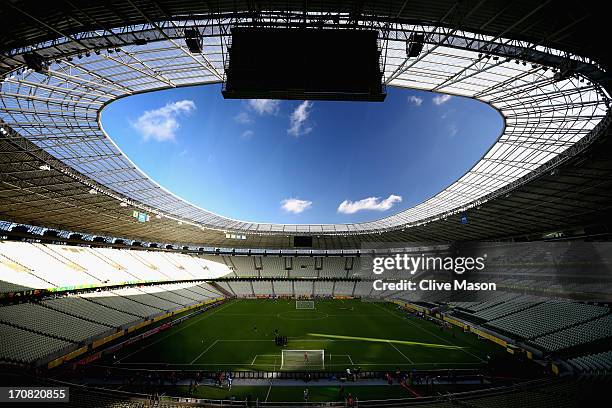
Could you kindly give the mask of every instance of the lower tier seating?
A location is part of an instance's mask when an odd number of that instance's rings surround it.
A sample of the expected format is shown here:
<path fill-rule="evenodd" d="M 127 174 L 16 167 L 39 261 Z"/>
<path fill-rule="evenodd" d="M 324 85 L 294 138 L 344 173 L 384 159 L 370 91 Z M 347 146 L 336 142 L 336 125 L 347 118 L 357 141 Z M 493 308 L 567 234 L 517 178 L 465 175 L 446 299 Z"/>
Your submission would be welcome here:
<path fill-rule="evenodd" d="M 0 348 L 0 361 L 5 361 L 17 363 L 30 363 L 66 348 L 74 344 L 67 341 L 49 337 L 44 335 L 35 333 L 15 327 L 0 323 L 0 331 L 1 335 Z"/>

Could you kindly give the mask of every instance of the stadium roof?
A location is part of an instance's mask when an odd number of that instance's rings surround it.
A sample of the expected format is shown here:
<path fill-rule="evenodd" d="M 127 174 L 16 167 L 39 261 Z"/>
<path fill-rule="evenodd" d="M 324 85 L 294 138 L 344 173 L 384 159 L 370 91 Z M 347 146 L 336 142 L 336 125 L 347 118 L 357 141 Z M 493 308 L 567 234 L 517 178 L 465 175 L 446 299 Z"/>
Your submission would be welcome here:
<path fill-rule="evenodd" d="M 356 247 L 366 241 L 482 239 L 514 236 L 534 232 L 548 232 L 592 222 L 610 206 L 610 156 L 595 157 L 605 151 L 609 121 L 609 77 L 596 51 L 587 47 L 589 14 L 577 9 L 570 15 L 557 9 L 554 3 L 478 1 L 449 2 L 326 2 L 303 10 L 304 2 L 264 2 L 255 10 L 246 2 L 216 2 L 213 10 L 201 2 L 130 1 L 104 3 L 77 1 L 42 5 L 29 1 L 7 2 L 0 16 L 14 23 L 1 26 L 0 33 L 5 49 L 0 61 L 1 86 L 0 113 L 4 126 L 0 139 L 0 218 L 49 227 L 153 241 L 229 246 L 291 247 L 291 235 L 313 235 L 317 247 L 335 248 Z M 230 27 L 252 25 L 280 27 L 368 28 L 380 31 L 386 85 L 427 90 L 479 99 L 500 111 L 505 120 L 505 130 L 498 140 L 470 171 L 431 199 L 392 216 L 366 223 L 301 225 L 251 223 L 230 219 L 190 204 L 155 183 L 129 160 L 100 128 L 100 110 L 115 99 L 139 93 L 187 85 L 218 83 L 223 79 Z M 203 53 L 191 54 L 185 46 L 184 28 L 197 27 L 204 39 Z M 25 67 L 23 55 L 35 52 L 50 64 L 48 73 L 39 73 Z M 413 32 L 425 33 L 425 45 L 419 57 L 407 58 L 406 47 Z M 150 213 L 152 221 L 140 223 L 131 216 L 134 210 Z M 245 234 L 249 239 L 242 241 L 226 239 L 226 233 Z M 457 218 L 467 212 L 472 221 L 460 226 Z"/>

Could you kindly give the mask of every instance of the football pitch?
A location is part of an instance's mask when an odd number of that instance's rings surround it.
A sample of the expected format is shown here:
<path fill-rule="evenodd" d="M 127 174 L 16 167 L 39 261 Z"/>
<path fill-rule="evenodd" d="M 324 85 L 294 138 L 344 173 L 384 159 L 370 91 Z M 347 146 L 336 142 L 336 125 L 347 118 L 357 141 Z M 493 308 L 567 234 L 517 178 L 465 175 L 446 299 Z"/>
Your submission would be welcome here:
<path fill-rule="evenodd" d="M 296 309 L 296 301 L 287 299 L 267 300 L 255 300 L 240 299 L 230 301 L 127 348 L 115 357 L 114 365 L 128 368 L 183 369 L 190 370 L 315 371 L 342 371 L 349 367 L 359 367 L 363 370 L 427 369 L 478 368 L 485 364 L 488 355 L 502 352 L 501 348 L 455 328 L 444 330 L 434 323 L 409 315 L 390 303 L 370 303 L 357 300 L 314 300 L 314 309 Z M 275 344 L 275 330 L 288 338 L 288 345 L 281 346 Z"/>

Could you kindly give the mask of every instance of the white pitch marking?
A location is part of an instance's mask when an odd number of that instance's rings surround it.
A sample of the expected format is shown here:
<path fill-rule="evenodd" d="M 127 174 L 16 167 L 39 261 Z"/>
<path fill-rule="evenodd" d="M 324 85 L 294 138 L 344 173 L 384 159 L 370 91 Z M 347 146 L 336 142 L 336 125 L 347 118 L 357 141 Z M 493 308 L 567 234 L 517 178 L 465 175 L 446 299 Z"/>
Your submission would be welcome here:
<path fill-rule="evenodd" d="M 394 343 L 388 342 L 389 346 L 390 345 L 397 351 L 405 358 L 411 363 L 414 363 L 414 361 L 413 361 L 408 357 L 393 344 Z"/>
<path fill-rule="evenodd" d="M 209 350 L 220 341 L 218 340 L 216 340 L 211 344 L 202 352 L 189 363 L 192 364 L 196 361 Z"/>

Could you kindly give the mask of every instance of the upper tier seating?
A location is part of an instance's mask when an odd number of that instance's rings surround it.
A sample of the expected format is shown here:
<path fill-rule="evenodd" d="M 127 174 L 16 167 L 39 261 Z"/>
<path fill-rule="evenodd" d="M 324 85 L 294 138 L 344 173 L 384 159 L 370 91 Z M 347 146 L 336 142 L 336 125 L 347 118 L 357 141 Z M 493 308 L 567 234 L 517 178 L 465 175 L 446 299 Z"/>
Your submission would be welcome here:
<path fill-rule="evenodd" d="M 36 288 L 40 288 L 54 286 L 51 283 L 46 281 L 35 275 L 34 271 L 12 260 L 5 255 L 2 250 L 4 248 L 1 240 L 0 243 L 0 293 L 5 293 Z"/>
<path fill-rule="evenodd" d="M 9 241 L 0 241 L 0 293 L 32 289 L 64 288 L 88 286 L 93 287 L 144 281 L 163 281 L 205 279 L 215 278 L 231 274 L 231 270 L 217 257 L 212 261 L 200 256 L 169 252 L 69 246 Z"/>
<path fill-rule="evenodd" d="M 99 285 L 103 284 L 102 280 L 95 277 L 87 273 L 85 269 L 57 255 L 43 244 L 39 244 L 5 241 L 0 242 L 0 251 L 5 258 L 22 266 L 32 273 L 48 282 L 41 288 L 60 287 L 68 287 L 84 285 Z"/>
<path fill-rule="evenodd" d="M 359 258 L 294 256 L 292 257 L 270 255 L 266 256 L 247 256 L 243 255 L 231 256 L 213 256 L 207 255 L 205 259 L 214 260 L 226 264 L 235 270 L 234 276 L 241 277 L 286 278 L 300 278 L 304 277 L 311 278 L 323 277 L 332 278 L 345 278 L 358 270 L 359 266 Z M 347 264 L 352 266 L 353 269 L 348 271 L 345 268 Z"/>

